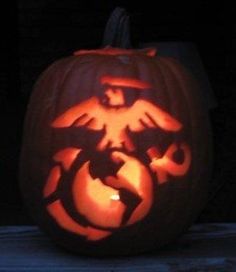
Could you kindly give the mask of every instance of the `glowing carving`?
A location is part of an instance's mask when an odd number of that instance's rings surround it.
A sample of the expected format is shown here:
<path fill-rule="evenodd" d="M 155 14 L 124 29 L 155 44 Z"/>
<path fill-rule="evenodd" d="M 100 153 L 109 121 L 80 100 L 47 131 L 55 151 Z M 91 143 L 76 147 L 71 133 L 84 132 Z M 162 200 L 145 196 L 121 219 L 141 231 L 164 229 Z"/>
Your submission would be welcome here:
<path fill-rule="evenodd" d="M 128 224 L 132 224 L 140 220 L 146 216 L 151 206 L 153 201 L 153 197 L 152 192 L 153 190 L 152 185 L 152 181 L 147 168 L 138 160 L 135 158 L 127 155 L 121 152 L 116 151 L 112 153 L 112 160 L 118 163 L 124 163 L 121 168 L 117 171 L 116 177 L 110 176 L 106 178 L 106 184 L 107 184 L 115 188 L 122 189 L 120 188 L 126 189 L 134 194 L 139 196 L 141 200 L 138 205 L 132 213 L 127 223 Z"/>
<path fill-rule="evenodd" d="M 80 152 L 82 150 L 73 147 L 69 147 L 60 151 L 54 155 L 53 159 L 57 162 L 61 162 L 65 170 L 69 170 L 72 164 Z"/>
<path fill-rule="evenodd" d="M 126 77 L 116 77 L 105 75 L 107 76 L 102 76 L 100 80 L 101 84 L 108 84 L 111 86 L 127 87 L 134 88 L 137 90 L 146 90 L 151 88 L 151 85 L 147 82 L 132 78 Z"/>
<path fill-rule="evenodd" d="M 89 172 L 89 162 L 86 162 L 78 171 L 76 175 L 73 187 L 73 194 L 74 202 L 79 212 L 87 218 L 92 223 L 98 226 L 105 227 L 119 227 L 122 222 L 122 218 L 125 211 L 126 207 L 121 201 L 118 189 L 125 189 L 140 197 L 140 202 L 133 212 L 127 224 L 132 224 L 146 216 L 152 204 L 152 185 L 151 178 L 146 167 L 143 165 L 136 159 L 119 152 L 113 152 L 112 159 L 117 162 L 122 162 L 124 163 L 117 173 L 117 177 L 109 176 L 104 181 L 107 185 L 103 184 L 101 180 L 92 178 Z"/>
<path fill-rule="evenodd" d="M 47 197 L 53 193 L 56 189 L 58 185 L 61 175 L 60 167 L 58 166 L 56 166 L 51 170 L 49 175 L 45 186 L 43 192 L 43 196 L 46 197 Z"/>
<path fill-rule="evenodd" d="M 104 102 L 110 106 L 123 106 L 125 103 L 125 101 L 122 89 L 120 88 L 113 88 L 115 89 L 108 88 L 105 92 L 105 97 Z"/>
<path fill-rule="evenodd" d="M 139 132 L 148 128 L 155 128 L 159 127 L 166 131 L 179 131 L 182 127 L 181 123 L 159 107 L 145 100 L 141 99 L 137 100 L 132 106 L 128 107 L 125 106 L 117 108 L 112 105 L 106 106 L 96 97 L 93 97 L 69 109 L 58 117 L 51 125 L 55 128 L 63 128 L 73 126 L 77 127 L 84 126 L 91 130 L 99 131 L 105 128 L 105 134 L 97 146 L 97 149 L 101 151 L 107 148 L 124 148 L 131 152 L 134 148 L 132 141 L 127 134 L 127 129 L 132 132 Z M 118 98 L 112 98 L 111 103 L 116 105 L 117 101 L 123 105 L 123 96 L 119 93 L 113 93 L 113 97 L 120 97 Z M 112 96 L 110 91 L 110 100 Z"/>
<path fill-rule="evenodd" d="M 112 233 L 111 232 L 104 230 L 100 230 L 89 226 L 85 227 L 79 224 L 69 216 L 65 209 L 64 209 L 60 200 L 57 200 L 51 204 L 47 205 L 47 209 L 49 213 L 55 220 L 60 226 L 68 231 L 84 236 L 89 240 L 94 241 L 102 239 L 110 235 Z"/>
<path fill-rule="evenodd" d="M 176 177 L 185 175 L 188 171 L 191 163 L 191 151 L 187 144 L 183 143 L 178 145 L 174 143 L 169 146 L 163 155 L 156 145 L 149 148 L 146 152 L 150 159 L 150 163 L 145 163 L 134 156 L 136 149 L 129 132 L 142 132 L 143 130 L 159 128 L 167 132 L 178 132 L 184 127 L 180 122 L 158 106 L 144 99 L 138 98 L 132 105 L 128 106 L 123 93 L 131 88 L 137 91 L 144 91 L 153 87 L 148 83 L 135 78 L 123 77 L 115 77 L 107 75 L 101 77 L 100 83 L 105 86 L 103 97 L 92 97 L 70 108 L 56 118 L 52 123 L 53 128 L 83 127 L 89 130 L 104 132 L 101 138 L 96 144 L 96 151 L 109 153 L 111 162 L 117 165 L 118 169 L 114 175 L 108 175 L 102 178 L 91 176 L 91 160 L 87 159 L 78 168 L 72 181 L 72 201 L 77 212 L 87 220 L 87 226 L 81 225 L 71 217 L 59 199 L 54 200 L 46 206 L 49 213 L 60 226 L 68 231 L 83 236 L 92 241 L 97 241 L 109 236 L 117 229 L 136 223 L 146 217 L 153 204 L 153 183 L 151 175 L 151 171 L 155 173 L 159 184 L 167 182 L 170 175 Z M 42 195 L 47 198 L 57 190 L 59 182 L 63 179 L 63 174 L 69 171 L 82 150 L 71 146 L 56 153 L 53 158 L 55 162 L 60 164 L 51 169 Z M 129 204 L 122 199 L 122 190 L 134 195 L 137 200 L 127 214 Z M 122 51 L 106 48 L 106 54 L 116 55 L 123 54 Z M 77 55 L 90 54 L 101 54 L 105 51 L 79 51 Z M 182 152 L 182 161 L 175 162 L 175 152 Z M 124 86 L 129 88 L 124 90 Z"/>
<path fill-rule="evenodd" d="M 78 171 L 75 177 L 72 192 L 73 190 L 73 194 L 74 202 L 78 211 L 83 215 L 91 222 L 96 225 L 103 227 L 116 227 L 120 226 L 122 220 L 122 216 L 125 210 L 125 205 L 119 200 L 113 200 L 112 197 L 113 195 L 119 196 L 119 191 L 108 186 L 102 183 L 101 179 L 94 179 L 90 176 L 89 171 L 89 164 L 87 161 Z"/>
<path fill-rule="evenodd" d="M 71 165 L 81 150 L 76 148 L 71 147 L 62 150 L 55 154 L 53 158 L 55 160 L 54 161 L 62 163 L 62 167 L 63 166 L 65 170 L 69 170 Z M 44 197 L 47 197 L 56 191 L 61 175 L 61 170 L 59 166 L 55 166 L 50 172 L 50 173 L 45 186 L 44 189 L 43 193 Z"/>
<path fill-rule="evenodd" d="M 173 176 L 182 176 L 186 174 L 190 166 L 191 162 L 191 153 L 189 147 L 185 144 L 181 144 L 178 148 L 177 144 L 173 144 L 168 147 L 168 148 L 164 155 L 160 158 L 160 154 L 155 147 L 148 150 L 147 153 L 152 161 L 151 160 L 150 167 L 157 175 L 159 183 L 163 183 L 167 181 L 167 174 L 169 174 Z M 174 162 L 173 157 L 174 153 L 180 149 L 183 152 L 184 158 L 182 163 L 178 163 Z"/>

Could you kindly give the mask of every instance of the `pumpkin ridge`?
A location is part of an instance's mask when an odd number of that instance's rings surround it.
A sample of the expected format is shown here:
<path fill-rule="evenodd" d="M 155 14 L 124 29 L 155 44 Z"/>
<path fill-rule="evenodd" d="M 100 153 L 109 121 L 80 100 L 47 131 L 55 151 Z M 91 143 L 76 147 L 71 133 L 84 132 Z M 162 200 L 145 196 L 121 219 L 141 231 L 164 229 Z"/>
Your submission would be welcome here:
<path fill-rule="evenodd" d="M 188 90 L 186 85 L 182 83 L 191 81 L 191 85 L 196 84 L 198 84 L 190 77 L 188 81 L 184 80 L 190 76 L 185 72 L 187 72 L 183 67 L 183 73 L 180 74 L 176 73 L 175 74 L 180 86 L 182 86 L 181 90 L 183 91 L 184 95 L 188 102 L 187 105 L 191 104 L 192 100 L 199 106 L 195 106 L 193 110 L 189 108 L 189 113 L 191 116 L 191 120 L 197 121 L 199 126 L 200 124 L 200 120 L 198 120 L 200 115 L 199 113 L 205 117 L 201 119 L 201 128 L 202 126 L 202 122 L 204 122 L 206 126 L 207 122 L 207 117 L 206 110 L 204 107 L 204 105 L 199 97 L 197 97 L 197 93 L 195 87 L 193 91 L 195 97 L 191 97 Z M 192 139 L 191 143 L 193 152 L 198 151 L 199 153 L 199 150 L 197 144 L 197 138 L 201 140 L 202 142 L 202 138 L 206 139 L 209 137 L 206 137 L 206 133 L 204 133 L 204 137 L 196 137 L 197 136 L 199 132 L 193 128 L 197 127 L 195 126 L 190 126 L 192 127 L 192 131 L 191 135 Z M 191 179 L 195 181 L 190 184 L 191 188 L 191 195 L 196 190 L 194 190 L 198 183 L 201 183 L 201 175 L 194 170 L 200 168 L 194 164 L 192 166 L 193 170 L 192 171 L 192 176 L 196 178 Z M 177 64 L 176 60 L 166 59 L 166 63 L 170 69 L 171 69 L 176 72 L 177 68 Z M 202 152 L 202 160 L 205 161 L 205 156 L 209 157 L 210 151 L 210 147 L 207 143 L 208 150 L 204 152 Z M 199 160 L 200 160 L 199 156 L 192 154 L 196 163 L 197 160 L 199 165 L 200 164 Z M 189 210 L 192 205 L 191 204 L 194 200 L 193 196 L 190 197 L 190 201 Z M 208 131 L 209 127 L 205 127 Z M 202 200 L 203 204 L 206 202 Z M 201 92 L 199 92 L 199 95 L 201 95 Z M 204 199 L 207 196 L 203 196 Z M 207 186 L 203 184 L 202 186 Z M 206 160 L 209 161 L 209 158 Z M 203 133 L 203 131 L 200 132 Z M 197 212 L 193 213 L 194 214 Z"/>
<path fill-rule="evenodd" d="M 21 187 L 35 221 L 59 243 L 65 247 L 76 252 L 97 255 L 131 254 L 162 246 L 172 240 L 184 230 L 202 206 L 202 198 L 196 194 L 203 192 L 206 173 L 202 170 L 208 155 L 204 156 L 205 140 L 198 137 L 204 136 L 205 120 L 198 119 L 203 117 L 203 108 L 190 108 L 199 105 L 191 91 L 195 87 L 180 65 L 162 57 L 157 58 L 131 54 L 125 58 L 109 55 L 93 55 L 73 56 L 52 64 L 52 68 L 47 70 L 34 89 L 33 98 L 29 104 L 22 152 L 21 173 Z M 82 150 L 75 158 L 68 152 L 63 152 L 69 148 Z M 138 205 L 136 203 L 126 191 L 132 192 L 140 197 Z M 61 205 L 50 210 L 48 202 L 54 203 L 56 199 Z M 59 176 L 52 173 L 59 160 L 60 172 Z M 125 211 L 129 215 L 127 220 L 120 221 Z M 79 230 L 84 224 L 88 227 L 84 233 Z M 193 160 L 195 172 L 188 164 Z M 104 235 L 103 231 L 109 228 L 109 235 Z"/>
<path fill-rule="evenodd" d="M 185 100 L 184 106 L 182 104 L 180 109 L 177 109 L 181 111 L 182 111 L 182 107 L 186 106 L 185 107 L 188 109 L 184 111 L 189 114 L 191 117 L 185 118 L 187 117 L 184 118 L 185 122 L 184 121 L 184 126 L 183 130 L 186 130 L 186 127 L 191 130 L 190 137 L 191 137 L 190 142 L 190 147 L 192 143 L 192 137 L 193 131 L 190 120 L 193 120 L 191 115 L 191 110 L 189 107 L 189 103 L 186 98 L 183 92 L 184 85 L 183 87 L 182 83 L 181 85 L 178 79 L 178 75 L 182 73 L 182 69 L 175 70 L 171 69 L 171 65 L 167 65 L 166 62 L 167 61 L 166 59 L 162 59 L 161 61 L 162 65 L 162 70 L 163 68 L 167 70 L 170 77 L 169 80 L 171 80 L 171 84 L 173 84 L 177 83 L 176 89 L 174 93 L 174 94 L 182 97 L 180 98 Z M 189 213 L 190 215 L 191 213 L 190 209 L 191 205 L 186 205 L 185 211 L 186 217 L 189 217 Z M 191 172 L 191 176 L 190 174 L 189 179 L 187 182 L 187 186 L 189 187 L 193 183 L 189 182 L 190 179 L 191 181 L 193 176 Z M 188 194 L 187 200 L 186 198 L 187 203 L 190 203 L 191 201 L 190 194 Z M 172 209 L 173 211 L 175 207 L 172 204 Z M 192 162 L 190 167 L 190 169 L 193 167 Z M 179 65 L 178 63 L 178 68 L 183 68 Z M 175 82 L 172 82 L 171 78 L 175 80 Z M 170 99 L 172 100 L 175 98 L 171 97 Z M 174 200 L 173 203 L 174 205 Z"/>

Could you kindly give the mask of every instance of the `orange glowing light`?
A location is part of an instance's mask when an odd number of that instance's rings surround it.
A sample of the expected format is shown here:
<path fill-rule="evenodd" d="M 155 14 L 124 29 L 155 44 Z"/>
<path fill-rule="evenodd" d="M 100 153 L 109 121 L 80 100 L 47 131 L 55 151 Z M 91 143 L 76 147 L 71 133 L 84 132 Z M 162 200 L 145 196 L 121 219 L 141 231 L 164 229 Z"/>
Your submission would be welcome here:
<path fill-rule="evenodd" d="M 150 89 L 151 87 L 151 85 L 147 82 L 139 80 L 134 78 L 124 77 L 117 77 L 106 75 L 104 76 L 102 76 L 100 80 L 101 84 L 108 84 L 112 86 L 128 87 L 137 89 L 141 90 Z"/>
<path fill-rule="evenodd" d="M 108 46 L 102 49 L 83 50 L 81 50 L 75 51 L 74 54 L 75 56 L 88 55 L 106 55 L 110 56 L 129 55 L 144 55 L 148 56 L 153 57 L 156 55 L 156 49 L 154 48 L 147 48 L 138 50 L 134 50 L 118 48 L 113 48 L 109 46 Z"/>
<path fill-rule="evenodd" d="M 61 171 L 59 166 L 56 166 L 52 168 L 50 172 L 43 191 L 43 196 L 46 197 L 47 197 L 53 193 L 57 188 L 61 175 Z"/>
<path fill-rule="evenodd" d="M 118 108 L 112 107 L 106 107 L 102 105 L 97 97 L 93 97 L 77 105 L 72 107 L 55 119 L 51 125 L 55 128 L 61 128 L 73 126 L 79 127 L 84 126 L 92 130 L 98 131 L 105 128 L 105 134 L 97 146 L 97 149 L 101 151 L 108 147 L 121 148 L 123 147 L 130 151 L 135 150 L 132 141 L 127 134 L 127 128 L 132 132 L 139 132 L 149 128 L 155 128 L 159 127 L 166 131 L 179 131 L 182 127 L 181 123 L 159 107 L 143 99 L 136 100 L 136 102 L 130 107 L 123 106 Z"/>
<path fill-rule="evenodd" d="M 146 152 L 147 154 L 152 160 L 161 158 L 161 154 L 159 150 L 158 151 L 157 147 L 150 147 Z"/>
<path fill-rule="evenodd" d="M 155 173 L 156 173 L 158 178 L 158 182 L 161 184 L 167 181 L 167 174 L 169 174 L 173 176 L 182 176 L 186 174 L 190 166 L 191 162 L 191 153 L 190 149 L 187 144 L 183 143 L 178 147 L 177 144 L 175 144 L 170 145 L 165 153 L 161 158 L 157 157 L 152 157 L 154 147 L 151 148 L 152 150 L 147 151 L 147 153 L 152 161 L 151 160 L 150 167 Z M 184 159 L 182 163 L 178 163 L 174 162 L 173 157 L 174 153 L 179 150 L 177 149 L 181 149 L 184 155 Z"/>
<path fill-rule="evenodd" d="M 81 151 L 81 149 L 79 149 L 72 147 L 68 147 L 56 153 L 53 158 L 56 162 L 61 162 L 65 170 L 69 170 L 72 164 L 78 155 Z"/>
<path fill-rule="evenodd" d="M 113 88 L 109 88 L 105 91 L 105 95 L 107 99 L 107 104 L 110 106 L 123 106 L 125 103 L 124 95 L 123 94 L 123 90 L 119 88 L 111 89 Z"/>
<path fill-rule="evenodd" d="M 127 155 L 121 152 L 116 151 L 112 153 L 112 160 L 117 163 L 123 162 L 124 163 L 117 173 L 115 177 L 107 177 L 105 180 L 107 184 L 115 188 L 119 189 L 123 188 L 131 192 L 140 197 L 141 201 L 132 213 L 132 214 L 127 223 L 129 225 L 134 223 L 140 220 L 146 216 L 151 206 L 153 201 L 152 189 L 152 182 L 151 178 L 147 169 L 140 161 L 133 157 Z"/>
<path fill-rule="evenodd" d="M 167 132 L 179 132 L 184 125 L 170 114 L 151 102 L 141 98 L 134 101 L 132 105 L 126 99 L 125 92 L 134 89 L 138 91 L 144 91 L 152 88 L 150 83 L 132 77 L 117 77 L 110 75 L 105 75 L 100 78 L 103 94 L 99 97 L 94 96 L 73 106 L 62 113 L 50 124 L 54 128 L 83 127 L 93 131 L 98 131 L 102 134 L 97 143 L 95 149 L 100 152 L 109 149 L 110 158 L 119 168 L 113 176 L 107 176 L 103 178 L 92 178 L 89 158 L 82 165 L 78 163 L 75 175 L 72 170 L 72 166 L 82 150 L 75 147 L 67 147 L 56 153 L 52 159 L 58 164 L 52 168 L 47 179 L 42 195 L 46 198 L 58 190 L 58 183 L 62 180 L 61 176 L 65 173 L 70 178 L 73 174 L 73 179 L 67 188 L 72 190 L 72 201 L 77 212 L 93 227 L 82 225 L 72 218 L 63 205 L 62 201 L 58 199 L 47 205 L 47 211 L 61 228 L 84 237 L 89 240 L 96 241 L 106 238 L 114 231 L 122 227 L 133 224 L 143 219 L 149 212 L 153 203 L 153 184 L 151 172 L 155 173 L 159 184 L 167 182 L 168 175 L 178 177 L 186 174 L 191 164 L 191 152 L 189 146 L 184 143 L 178 145 L 174 143 L 169 146 L 164 154 L 155 146 L 150 147 L 146 152 L 151 161 L 146 166 L 141 159 L 129 155 L 136 154 L 134 144 L 129 132 L 141 132 L 147 129 L 154 129 L 159 128 Z M 82 50 L 75 52 L 75 55 L 95 54 L 100 55 L 123 55 L 144 54 L 152 57 L 156 53 L 155 49 L 148 49 L 143 51 L 129 50 L 108 47 L 104 49 L 92 50 Z M 183 158 L 179 163 L 178 151 L 182 152 Z M 64 172 L 71 171 L 71 175 Z M 87 156 L 91 154 L 89 149 Z M 128 198 L 131 193 L 130 202 Z"/>
<path fill-rule="evenodd" d="M 47 206 L 47 209 L 49 213 L 55 220 L 58 224 L 60 226 L 70 232 L 78 234 L 84 236 L 86 236 L 88 240 L 94 241 L 103 239 L 111 234 L 111 232 L 103 230 L 100 230 L 89 226 L 87 227 L 82 226 L 75 221 L 71 218 L 63 207 L 61 202 L 60 200 L 56 200 L 56 201 L 52 203 Z"/>
<path fill-rule="evenodd" d="M 119 227 L 121 223 L 123 214 L 125 210 L 125 206 L 120 200 L 119 195 L 119 191 L 104 184 L 99 178 L 93 179 L 89 172 L 89 162 L 86 162 L 78 171 L 75 177 L 72 190 L 74 202 L 77 209 L 80 213 L 86 217 L 89 221 L 98 226 L 105 227 Z"/>

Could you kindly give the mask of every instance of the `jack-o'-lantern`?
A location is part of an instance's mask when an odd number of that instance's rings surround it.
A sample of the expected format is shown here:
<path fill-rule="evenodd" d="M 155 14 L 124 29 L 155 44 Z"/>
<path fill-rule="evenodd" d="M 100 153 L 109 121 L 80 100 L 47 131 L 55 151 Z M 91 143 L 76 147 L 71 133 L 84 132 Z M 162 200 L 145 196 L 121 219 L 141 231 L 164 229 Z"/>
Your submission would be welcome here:
<path fill-rule="evenodd" d="M 130 50 L 107 47 L 103 49 L 87 51 L 78 51 L 72 56 L 56 62 L 45 71 L 37 83 L 31 98 L 26 118 L 21 160 L 21 186 L 24 197 L 37 224 L 60 244 L 72 251 L 95 255 L 130 254 L 161 246 L 171 241 L 188 228 L 204 205 L 206 197 L 207 180 L 209 175 L 210 150 L 208 116 L 197 89 L 197 84 L 186 70 L 176 60 L 157 56 L 154 49 L 138 50 Z"/>
<path fill-rule="evenodd" d="M 36 84 L 29 105 L 26 117 L 21 156 L 20 172 L 21 188 L 23 196 L 36 223 L 59 244 L 72 251 L 92 255 L 123 255 L 132 254 L 160 247 L 172 241 L 187 229 L 198 215 L 205 203 L 207 192 L 207 181 L 209 177 L 211 160 L 208 114 L 200 94 L 198 84 L 184 67 L 173 59 L 158 56 L 154 48 L 138 50 L 123 49 L 129 47 L 128 27 L 128 17 L 123 9 L 117 7 L 109 19 L 104 36 L 104 44 L 116 45 L 94 50 L 79 50 L 72 56 L 55 62 L 44 72 Z"/>

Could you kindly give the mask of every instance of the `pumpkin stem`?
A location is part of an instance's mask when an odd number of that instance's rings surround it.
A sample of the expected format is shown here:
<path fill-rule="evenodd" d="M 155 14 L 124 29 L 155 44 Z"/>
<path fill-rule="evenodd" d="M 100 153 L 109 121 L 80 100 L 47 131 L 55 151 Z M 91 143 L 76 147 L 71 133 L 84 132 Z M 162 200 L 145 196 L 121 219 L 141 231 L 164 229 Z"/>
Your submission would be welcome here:
<path fill-rule="evenodd" d="M 103 38 L 103 44 L 102 42 L 103 47 L 109 46 L 123 48 L 129 48 L 131 47 L 130 38 L 130 32 L 129 17 L 125 9 L 117 6 L 111 14 L 106 25 Z"/>

